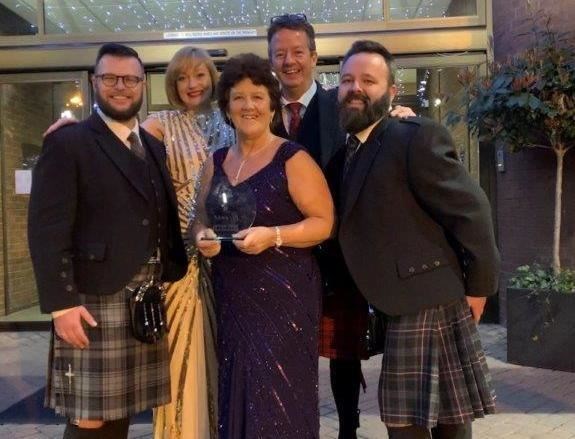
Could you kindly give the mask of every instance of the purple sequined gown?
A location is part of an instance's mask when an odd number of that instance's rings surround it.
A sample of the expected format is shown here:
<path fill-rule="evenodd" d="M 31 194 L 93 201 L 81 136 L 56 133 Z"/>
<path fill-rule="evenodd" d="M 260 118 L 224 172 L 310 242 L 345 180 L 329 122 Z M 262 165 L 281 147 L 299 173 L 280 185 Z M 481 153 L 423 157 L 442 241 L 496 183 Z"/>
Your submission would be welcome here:
<path fill-rule="evenodd" d="M 302 439 L 319 438 L 318 386 L 318 344 L 317 339 L 320 308 L 320 281 L 318 268 L 310 249 L 299 249 L 288 247 L 270 248 L 258 255 L 248 255 L 239 251 L 230 243 L 224 243 L 221 253 L 213 259 L 214 288 L 217 305 L 217 332 L 219 371 L 219 439 Z M 256 195 L 257 211 L 254 226 L 274 226 L 299 222 L 304 218 L 292 201 L 288 189 L 284 163 L 302 147 L 287 141 L 280 148 L 271 163 L 241 184 L 250 186 Z M 221 166 L 228 152 L 228 148 L 215 151 L 213 185 L 227 178 Z"/>

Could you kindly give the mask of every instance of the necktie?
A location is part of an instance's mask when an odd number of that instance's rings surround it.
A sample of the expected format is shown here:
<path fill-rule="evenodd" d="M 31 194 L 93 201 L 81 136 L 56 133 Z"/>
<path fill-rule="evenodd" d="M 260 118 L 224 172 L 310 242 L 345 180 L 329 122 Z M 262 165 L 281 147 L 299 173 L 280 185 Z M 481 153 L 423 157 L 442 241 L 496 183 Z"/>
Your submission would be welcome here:
<path fill-rule="evenodd" d="M 299 126 L 301 121 L 301 117 L 300 113 L 302 106 L 302 104 L 298 102 L 294 102 L 286 105 L 289 112 L 289 127 L 288 134 L 291 140 L 295 140 L 297 137 Z"/>
<path fill-rule="evenodd" d="M 133 153 L 139 158 L 143 160 L 145 160 L 146 154 L 145 150 L 139 138 L 139 136 L 137 136 L 135 132 L 131 132 L 127 139 L 130 145 L 130 148 Z"/>
<path fill-rule="evenodd" d="M 346 176 L 350 168 L 350 166 L 356 153 L 358 150 L 361 143 L 358 138 L 354 135 L 349 135 L 346 144 L 345 159 L 344 163 L 343 176 Z"/>

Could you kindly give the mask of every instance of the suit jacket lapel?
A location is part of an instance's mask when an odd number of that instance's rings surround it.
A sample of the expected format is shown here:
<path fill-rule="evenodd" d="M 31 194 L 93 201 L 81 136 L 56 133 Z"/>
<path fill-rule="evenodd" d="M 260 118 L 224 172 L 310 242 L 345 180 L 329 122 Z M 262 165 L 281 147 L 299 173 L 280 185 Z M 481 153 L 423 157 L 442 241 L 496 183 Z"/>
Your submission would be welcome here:
<path fill-rule="evenodd" d="M 116 166 L 119 170 L 142 196 L 148 201 L 148 197 L 143 184 L 141 169 L 133 159 L 122 143 L 111 131 L 100 117 L 95 112 L 89 119 L 90 126 L 96 135 L 95 140 L 98 145 Z"/>
<path fill-rule="evenodd" d="M 365 144 L 361 146 L 362 150 L 358 152 L 359 156 L 346 181 L 347 188 L 343 188 L 343 215 L 342 220 L 346 219 L 356 202 L 360 192 L 364 184 L 366 178 L 369 173 L 374 161 L 384 142 L 383 136 L 388 124 L 389 120 L 387 119 L 378 124 L 372 131 Z"/>
<path fill-rule="evenodd" d="M 339 121 L 337 105 L 337 96 L 334 90 L 325 91 L 318 82 L 317 96 L 318 100 L 319 114 L 320 145 L 321 161 L 320 165 L 323 169 L 328 165 L 329 161 L 339 148 L 339 147 L 345 143 L 345 134 L 339 125 Z"/>
<path fill-rule="evenodd" d="M 281 109 L 275 112 L 275 114 L 271 124 L 271 129 L 272 133 L 280 137 L 286 138 L 287 139 L 288 138 L 288 134 L 285 128 L 283 121 L 282 115 L 282 111 Z"/>
<path fill-rule="evenodd" d="M 166 164 L 166 156 L 162 152 L 165 148 L 164 144 L 160 142 L 154 137 L 144 130 L 145 129 L 140 128 L 140 135 L 152 160 L 154 160 L 162 176 L 166 188 L 170 188 L 173 184 L 172 179 L 168 171 Z M 170 200 L 173 205 L 177 205 L 177 201 L 174 190 L 167 190 Z"/>

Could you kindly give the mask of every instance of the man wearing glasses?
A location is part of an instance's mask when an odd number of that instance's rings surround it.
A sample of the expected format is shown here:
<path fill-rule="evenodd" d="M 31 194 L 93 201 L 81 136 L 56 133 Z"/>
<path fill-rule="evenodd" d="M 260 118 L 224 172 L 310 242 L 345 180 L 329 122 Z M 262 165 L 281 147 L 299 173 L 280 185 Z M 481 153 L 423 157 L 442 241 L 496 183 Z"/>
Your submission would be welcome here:
<path fill-rule="evenodd" d="M 187 260 L 179 228 L 174 191 L 165 166 L 165 147 L 139 127 L 136 117 L 142 102 L 144 78 L 143 66 L 136 52 L 128 47 L 116 44 L 106 44 L 99 50 L 92 82 L 98 110 L 85 121 L 58 130 L 45 137 L 42 153 L 34 171 L 29 211 L 29 244 L 37 282 L 41 309 L 54 317 L 46 396 L 47 405 L 69 419 L 63 438 L 127 438 L 130 415 L 164 404 L 170 400 L 169 370 L 167 339 L 151 344 L 141 343 L 132 336 L 128 303 L 131 292 L 129 288 L 154 279 L 173 281 L 182 277 L 186 270 Z"/>
<path fill-rule="evenodd" d="M 315 31 L 304 14 L 286 14 L 272 18 L 267 32 L 268 52 L 271 65 L 281 84 L 282 98 L 281 118 L 277 116 L 272 129 L 276 135 L 294 140 L 304 146 L 321 167 L 325 170 L 333 155 L 345 142 L 345 134 L 338 124 L 337 89 L 326 91 L 314 78 L 314 70 L 318 57 L 316 50 Z M 355 439 L 359 421 L 358 405 L 360 386 L 363 380 L 360 359 L 367 358 L 364 339 L 367 328 L 367 303 L 358 291 L 346 268 L 338 245 L 334 240 L 323 243 L 318 255 L 326 293 L 323 299 L 323 312 L 320 334 L 320 355 L 330 359 L 330 380 L 339 419 L 339 439 Z M 397 107 L 390 115 L 405 117 L 414 115 L 410 108 Z"/>

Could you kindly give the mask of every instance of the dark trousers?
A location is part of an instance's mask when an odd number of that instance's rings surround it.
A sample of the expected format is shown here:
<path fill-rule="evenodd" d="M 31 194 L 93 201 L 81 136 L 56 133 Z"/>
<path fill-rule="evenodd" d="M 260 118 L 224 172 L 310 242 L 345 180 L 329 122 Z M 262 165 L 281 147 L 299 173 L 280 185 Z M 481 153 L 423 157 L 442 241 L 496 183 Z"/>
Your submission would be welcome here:
<path fill-rule="evenodd" d="M 359 411 L 358 407 L 360 388 L 362 375 L 361 372 L 361 364 L 360 360 L 352 360 L 332 359 L 330 362 L 330 377 L 331 387 L 337 409 L 339 421 L 339 432 L 338 439 L 357 439 L 356 430 L 359 426 Z"/>
<path fill-rule="evenodd" d="M 68 422 L 62 439 L 125 439 L 128 437 L 129 423 L 129 418 L 105 422 L 101 428 L 89 429 L 81 428 Z"/>
<path fill-rule="evenodd" d="M 412 426 L 396 428 L 388 428 L 388 435 L 389 439 L 472 439 L 472 427 L 471 423 L 466 423 L 464 424 L 439 424 L 430 431 L 426 427 L 418 426 Z"/>

